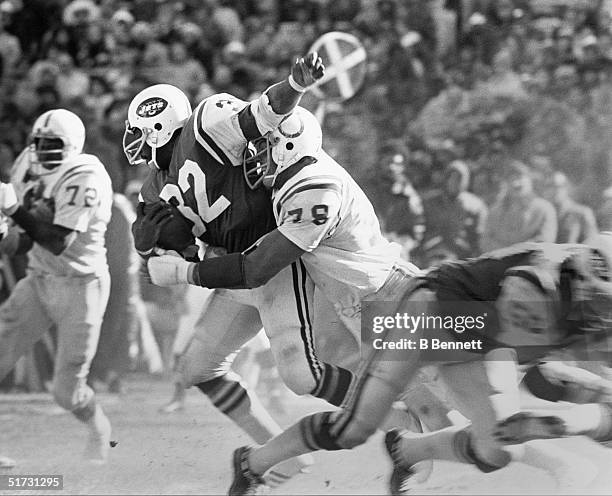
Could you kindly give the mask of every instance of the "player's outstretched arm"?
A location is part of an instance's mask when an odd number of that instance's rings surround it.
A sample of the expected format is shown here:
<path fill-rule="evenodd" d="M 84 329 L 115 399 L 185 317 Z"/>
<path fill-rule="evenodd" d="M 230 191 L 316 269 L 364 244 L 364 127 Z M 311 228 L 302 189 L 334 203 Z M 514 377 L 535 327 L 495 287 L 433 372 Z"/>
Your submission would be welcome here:
<path fill-rule="evenodd" d="M 263 238 L 257 245 L 242 253 L 235 253 L 205 260 L 197 263 L 187 262 L 177 255 L 165 255 L 149 258 L 147 266 L 153 283 L 160 286 L 169 286 L 179 284 L 191 284 L 211 288 L 227 288 L 231 289 L 252 288 L 262 286 L 284 268 L 299 258 L 305 252 L 284 236 L 276 229 Z"/>
<path fill-rule="evenodd" d="M 290 73 L 287 79 L 275 84 L 266 90 L 266 92 L 271 108 L 276 114 L 283 115 L 290 113 L 299 102 L 303 94 L 320 79 L 323 77 L 325 69 L 321 59 L 316 52 L 311 52 L 305 56 L 297 59 L 293 65 Z"/>

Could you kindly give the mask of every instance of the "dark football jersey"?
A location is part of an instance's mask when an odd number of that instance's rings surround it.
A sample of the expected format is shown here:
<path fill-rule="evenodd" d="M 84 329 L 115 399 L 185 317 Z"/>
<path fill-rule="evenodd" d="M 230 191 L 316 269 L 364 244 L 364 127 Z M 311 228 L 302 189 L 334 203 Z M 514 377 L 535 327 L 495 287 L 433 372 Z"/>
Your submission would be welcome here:
<path fill-rule="evenodd" d="M 487 325 L 482 331 L 474 330 L 451 334 L 458 340 L 482 339 L 484 351 L 500 347 L 512 347 L 519 351 L 519 361 L 528 361 L 543 355 L 549 350 L 566 345 L 579 332 L 579 321 L 571 319 L 570 289 L 564 267 L 571 254 L 572 245 L 562 245 L 526 243 L 488 253 L 478 258 L 461 261 L 444 263 L 425 275 L 425 285 L 435 293 L 444 313 L 461 313 L 463 301 L 471 314 L 488 314 Z"/>
<path fill-rule="evenodd" d="M 153 171 L 146 180 L 141 191 L 141 200 L 147 203 L 162 199 L 174 204 L 193 224 L 193 234 L 207 244 L 224 247 L 229 253 L 243 251 L 276 227 L 269 192 L 263 188 L 252 191 L 244 180 L 242 168 L 242 156 L 249 141 L 273 129 L 283 117 L 266 110 L 266 104 L 245 102 L 225 93 L 211 96 L 199 104 L 185 125 L 175 146 L 169 171 Z"/>

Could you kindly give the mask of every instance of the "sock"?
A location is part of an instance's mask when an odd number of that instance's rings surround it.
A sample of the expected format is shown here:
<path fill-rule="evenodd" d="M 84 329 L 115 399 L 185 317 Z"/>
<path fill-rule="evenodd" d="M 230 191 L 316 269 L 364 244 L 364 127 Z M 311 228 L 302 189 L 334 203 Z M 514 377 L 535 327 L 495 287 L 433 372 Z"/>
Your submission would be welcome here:
<path fill-rule="evenodd" d="M 218 409 L 232 420 L 254 440 L 259 444 L 263 444 L 275 435 L 280 433 L 282 429 L 267 412 L 253 391 L 248 391 L 237 379 L 236 375 L 231 373 L 218 378 L 198 384 L 197 387 L 206 395 Z"/>
<path fill-rule="evenodd" d="M 335 406 L 340 406 L 344 400 L 354 376 L 349 370 L 326 363 L 322 363 L 323 369 L 323 373 L 317 385 L 311 394 L 316 397 L 323 399 Z"/>

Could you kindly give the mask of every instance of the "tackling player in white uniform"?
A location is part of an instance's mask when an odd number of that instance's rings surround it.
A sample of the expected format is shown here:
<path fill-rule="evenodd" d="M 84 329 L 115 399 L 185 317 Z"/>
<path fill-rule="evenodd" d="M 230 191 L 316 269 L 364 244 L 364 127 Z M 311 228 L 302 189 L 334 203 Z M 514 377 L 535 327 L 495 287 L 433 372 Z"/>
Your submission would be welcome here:
<path fill-rule="evenodd" d="M 244 181 L 242 163 L 248 142 L 269 134 L 297 104 L 306 86 L 314 83 L 324 73 L 320 59 L 313 53 L 295 62 L 289 78 L 268 88 L 259 98 L 247 103 L 227 94 L 212 95 L 201 102 L 193 112 L 185 95 L 171 85 L 155 85 L 140 92 L 130 104 L 124 142 L 125 153 L 131 164 L 147 163 L 152 169 L 142 188 L 139 216 L 134 226 L 136 247 L 144 257 L 153 255 L 155 246 L 184 253 L 185 246 L 175 242 L 181 229 L 176 217 L 185 218 L 190 223 L 184 245 L 192 244 L 195 236 L 206 244 L 223 247 L 231 261 L 275 226 L 269 191 L 250 189 Z M 230 368 L 237 351 L 263 327 L 270 341 L 271 349 L 282 380 L 295 394 L 311 394 L 339 405 L 349 388 L 352 375 L 348 370 L 320 361 L 315 354 L 311 323 L 314 286 L 303 265 L 296 262 L 258 289 L 240 291 L 217 288 L 207 301 L 196 326 L 197 330 L 181 362 L 184 385 L 199 388 L 220 411 L 229 417 L 258 442 L 263 442 L 281 430 Z M 176 206 L 174 215 L 168 204 Z"/>
<path fill-rule="evenodd" d="M 259 153 L 245 159 L 245 174 L 251 187 L 255 188 L 262 182 L 273 190 L 273 207 L 277 228 L 243 253 L 232 258 L 220 257 L 196 263 L 187 262 L 169 254 L 149 259 L 148 266 L 153 283 L 164 286 L 188 282 L 207 287 L 224 287 L 230 275 L 236 279 L 230 283 L 236 287 L 254 288 L 264 284 L 281 270 L 300 258 L 316 284 L 332 303 L 345 324 L 355 335 L 359 334 L 360 303 L 363 298 L 379 290 L 397 269 L 414 275 L 419 271 L 416 267 L 400 260 L 400 245 L 387 241 L 381 233 L 379 223 L 371 204 L 361 189 L 346 171 L 321 149 L 321 131 L 315 117 L 305 109 L 296 106 L 295 111 L 282 122 L 276 130 L 255 143 Z M 273 160 L 276 168 L 272 166 L 265 172 L 266 162 L 261 163 L 264 154 Z M 225 268 L 227 272 L 220 272 L 218 267 Z"/>
<path fill-rule="evenodd" d="M 110 423 L 95 399 L 94 392 L 86 383 L 90 365 L 96 350 L 102 319 L 108 298 L 110 285 L 104 237 L 111 213 L 112 195 L 111 181 L 103 165 L 96 156 L 82 153 L 85 137 L 85 129 L 79 117 L 64 109 L 46 111 L 33 123 L 32 144 L 21 153 L 14 165 L 10 184 L 0 183 L 0 208 L 14 223 L 0 242 L 0 250 L 9 254 L 29 252 L 27 276 L 18 282 L 7 301 L 0 308 L 0 379 L 13 368 L 19 357 L 26 353 L 53 325 L 57 328 L 58 340 L 53 382 L 53 395 L 59 405 L 73 413 L 76 418 L 86 424 L 90 433 L 86 453 L 92 460 L 103 461 L 107 458 L 111 432 Z"/>
<path fill-rule="evenodd" d="M 510 456 L 492 436 L 496 421 L 507 418 L 519 410 L 514 354 L 509 348 L 525 344 L 527 356 L 538 353 L 537 346 L 563 346 L 564 340 L 600 322 L 609 308 L 611 291 L 599 290 L 607 279 L 612 256 L 609 241 L 603 239 L 591 247 L 581 246 L 572 251 L 561 249 L 549 253 L 532 246 L 456 265 L 447 264 L 428 275 L 415 270 L 403 271 L 394 264 L 393 252 L 386 250 L 371 207 L 346 173 L 310 142 L 298 149 L 299 136 L 318 137 L 319 132 L 313 123 L 298 110 L 268 137 L 267 162 L 273 161 L 272 167 L 260 165 L 255 168 L 264 171 L 263 181 L 275 189 L 275 213 L 279 227 L 234 261 L 219 259 L 190 264 L 169 255 L 149 260 L 149 272 L 158 284 L 188 283 L 217 287 L 227 283 L 226 276 L 213 271 L 220 261 L 225 271 L 240 274 L 239 284 L 249 287 L 263 283 L 286 264 L 300 257 L 307 261 L 313 277 L 344 316 L 360 318 L 356 302 L 365 296 L 396 301 L 398 310 L 414 311 L 413 303 L 438 306 L 445 301 L 474 301 L 499 316 L 498 334 L 484 337 L 487 361 L 472 352 L 458 353 L 454 361 L 467 362 L 447 367 L 445 377 L 457 395 L 459 408 L 474 422 L 470 427 L 456 426 L 424 437 L 412 459 L 402 459 L 400 455 L 409 449 L 411 440 L 403 447 L 401 435 L 393 431 L 387 438 L 387 446 L 395 464 L 392 485 L 398 491 L 403 481 L 413 475 L 412 464 L 424 459 L 435 449 L 434 456 L 474 464 L 484 471 L 497 470 L 509 462 Z M 364 364 L 343 411 L 319 413 L 307 417 L 261 448 L 239 448 L 234 455 L 234 481 L 229 494 L 248 494 L 263 482 L 260 475 L 282 459 L 318 449 L 334 450 L 351 448 L 366 441 L 388 414 L 392 403 L 421 365 L 418 351 L 403 361 L 386 356 L 387 351 L 376 350 Z M 538 318 L 534 330 L 506 320 L 517 313 L 507 305 L 524 303 L 527 283 L 532 283 L 539 298 L 539 315 L 555 308 L 554 301 L 567 301 L 574 313 L 561 330 L 555 325 L 561 321 L 552 316 L 543 334 Z M 553 278 L 545 271 L 558 274 L 561 267 L 566 267 L 558 295 Z M 387 339 L 400 338 L 406 329 L 391 329 Z M 286 187 L 287 182 L 308 168 L 312 170 Z M 544 268 L 531 274 L 538 259 L 542 259 Z M 421 328 L 412 336 L 417 340 L 424 336 Z"/>

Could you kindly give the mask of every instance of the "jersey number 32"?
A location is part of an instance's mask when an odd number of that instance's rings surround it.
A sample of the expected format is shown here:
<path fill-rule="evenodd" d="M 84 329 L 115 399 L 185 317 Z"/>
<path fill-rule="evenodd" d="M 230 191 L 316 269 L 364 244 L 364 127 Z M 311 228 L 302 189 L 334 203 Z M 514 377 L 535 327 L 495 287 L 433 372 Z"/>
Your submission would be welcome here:
<path fill-rule="evenodd" d="M 169 202 L 172 197 L 178 202 L 177 207 L 182 214 L 194 224 L 192 231 L 195 236 L 199 237 L 206 232 L 205 224 L 212 221 L 228 208 L 231 203 L 225 196 L 221 196 L 211 205 L 209 201 L 206 186 L 206 176 L 197 163 L 191 160 L 186 160 L 183 166 L 179 168 L 178 177 L 178 186 L 174 184 L 166 184 L 158 196 L 163 200 Z M 195 207 L 197 212 L 190 206 L 186 205 L 184 201 L 183 194 L 189 190 L 192 186 L 188 180 L 191 175 L 193 183 L 193 196 L 196 202 Z"/>

